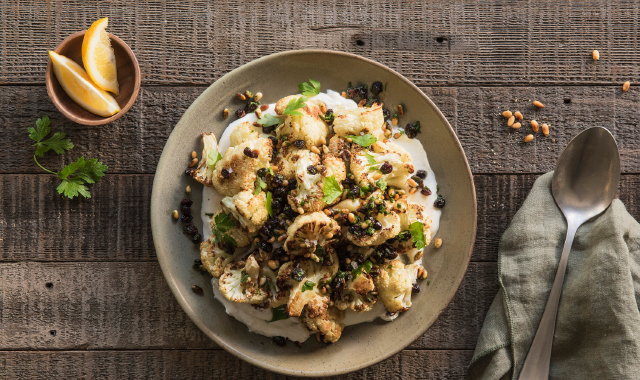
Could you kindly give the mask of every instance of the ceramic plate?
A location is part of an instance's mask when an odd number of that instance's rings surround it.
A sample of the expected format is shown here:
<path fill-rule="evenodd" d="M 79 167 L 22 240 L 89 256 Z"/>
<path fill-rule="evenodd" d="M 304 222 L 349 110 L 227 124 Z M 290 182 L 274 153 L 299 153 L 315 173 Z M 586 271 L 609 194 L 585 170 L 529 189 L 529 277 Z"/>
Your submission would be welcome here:
<path fill-rule="evenodd" d="M 437 107 L 410 81 L 383 65 L 352 54 L 328 51 L 303 50 L 278 53 L 258 59 L 228 73 L 205 90 L 187 110 L 170 135 L 160 158 L 154 180 L 151 204 L 151 218 L 153 237 L 158 259 L 171 290 L 186 313 L 201 330 L 227 351 L 248 362 L 271 371 L 297 376 L 321 376 L 341 374 L 372 365 L 402 350 L 425 332 L 449 303 L 460 285 L 470 260 L 476 231 L 476 197 L 471 173 L 462 148 L 452 128 Z M 327 345 L 318 343 L 313 336 L 300 348 L 291 343 L 284 347 L 277 347 L 270 338 L 250 333 L 244 325 L 226 314 L 224 308 L 213 296 L 209 277 L 192 269 L 193 260 L 199 258 L 199 250 L 182 232 L 182 225 L 171 217 L 172 210 L 177 209 L 186 185 L 191 185 L 194 215 L 198 218 L 202 191 L 201 185 L 183 174 L 191 151 L 202 152 L 199 135 L 203 132 L 214 132 L 219 139 L 228 124 L 235 119 L 233 112 L 241 104 L 234 99 L 235 93 L 248 89 L 265 94 L 261 103 L 273 103 L 284 96 L 297 92 L 297 84 L 310 78 L 320 81 L 323 89 L 345 90 L 348 82 L 356 84 L 369 84 L 377 80 L 388 85 L 381 99 L 389 105 L 404 104 L 405 115 L 400 122 L 421 120 L 422 131 L 418 136 L 426 150 L 431 165 L 446 201 L 437 236 L 443 239 L 444 245 L 436 251 L 432 244 L 425 250 L 424 259 L 430 285 L 423 284 L 422 292 L 412 297 L 413 307 L 390 323 L 379 320 L 346 328 L 338 343 Z M 195 294 L 190 288 L 194 283 L 204 289 L 204 295 Z M 222 112 L 228 106 L 232 114 L 228 120 L 223 119 Z"/>

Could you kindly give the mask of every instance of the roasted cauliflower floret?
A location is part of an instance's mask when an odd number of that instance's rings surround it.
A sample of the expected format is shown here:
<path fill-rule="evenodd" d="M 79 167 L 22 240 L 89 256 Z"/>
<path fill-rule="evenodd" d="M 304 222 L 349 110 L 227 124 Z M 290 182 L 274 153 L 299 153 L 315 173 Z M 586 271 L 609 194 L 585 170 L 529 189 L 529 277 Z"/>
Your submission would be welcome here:
<path fill-rule="evenodd" d="M 431 234 L 431 227 L 432 223 L 431 219 L 427 216 L 425 206 L 416 203 L 408 202 L 406 208 L 406 212 L 400 213 L 401 223 L 401 229 L 404 234 L 410 234 L 409 230 L 411 225 L 416 222 L 419 222 L 423 224 L 423 232 L 425 240 L 425 246 L 429 245 L 432 237 Z M 415 248 L 413 242 L 413 238 L 401 239 L 395 244 L 396 250 L 399 254 L 406 254 L 408 258 L 411 262 L 416 261 L 416 257 L 421 257 L 422 255 L 416 256 L 422 249 Z"/>
<path fill-rule="evenodd" d="M 363 272 L 346 282 L 345 287 L 342 291 L 339 298 L 334 301 L 334 305 L 341 310 L 344 310 L 348 308 L 356 312 L 363 312 L 370 311 L 376 302 L 376 296 L 369 294 L 375 290 L 374 282 L 369 274 Z"/>
<path fill-rule="evenodd" d="M 307 148 L 314 146 L 318 147 L 327 143 L 330 129 L 326 123 L 319 118 L 320 110 L 316 105 L 307 103 L 305 106 L 297 110 L 303 115 L 286 115 L 284 123 L 277 128 L 276 133 L 279 139 L 284 135 L 289 141 L 304 140 Z M 298 99 L 301 95 L 292 95 L 279 100 L 276 104 L 275 110 L 278 115 L 282 115 L 289 102 L 294 99 Z"/>
<path fill-rule="evenodd" d="M 329 297 L 321 295 L 317 285 L 328 283 L 333 275 L 338 269 L 338 261 L 336 255 L 330 253 L 331 267 L 316 263 L 310 260 L 302 260 L 290 261 L 281 266 L 276 281 L 278 287 L 280 291 L 289 291 L 289 298 L 287 306 L 288 316 L 299 317 L 303 309 L 308 303 L 319 297 L 323 303 L 329 303 Z"/>
<path fill-rule="evenodd" d="M 207 186 L 212 186 L 212 182 L 215 164 L 219 157 L 217 141 L 214 133 L 202 133 L 201 135 L 204 147 L 202 152 L 200 162 L 196 170 L 192 172 L 192 177 L 201 183 Z"/>
<path fill-rule="evenodd" d="M 324 343 L 334 343 L 339 339 L 344 328 L 344 324 L 340 322 L 344 319 L 344 312 L 336 308 L 329 307 L 323 298 L 318 297 L 309 302 L 304 309 L 300 317 L 301 323 L 309 330 L 313 332 L 319 332 L 323 337 Z"/>
<path fill-rule="evenodd" d="M 383 303 L 387 311 L 392 313 L 397 312 L 405 312 L 411 305 L 411 297 L 412 287 L 417 277 L 417 270 L 418 266 L 414 264 L 406 265 L 397 260 L 393 260 L 380 267 L 380 275 L 374 278 L 374 283 L 378 292 L 378 297 Z"/>
<path fill-rule="evenodd" d="M 284 243 L 284 248 L 290 255 L 301 256 L 309 256 L 316 251 L 318 247 L 325 248 L 331 243 L 336 241 L 340 237 L 341 229 L 339 225 L 334 219 L 330 218 L 322 212 L 315 212 L 298 216 L 288 228 L 286 233 L 287 237 Z"/>
<path fill-rule="evenodd" d="M 297 172 L 297 165 L 299 161 L 303 160 L 305 163 L 300 165 L 300 170 L 306 170 L 309 165 L 319 166 L 322 163 L 319 155 L 306 149 L 297 149 L 290 145 L 285 147 L 278 152 L 274 158 L 271 165 L 274 172 L 274 174 L 279 174 L 283 175 L 285 179 L 290 179 L 296 176 Z M 304 165 L 308 165 L 305 168 Z"/>
<path fill-rule="evenodd" d="M 258 285 L 260 274 L 260 267 L 255 259 L 253 255 L 250 255 L 246 262 L 241 261 L 230 264 L 226 267 L 219 281 L 219 287 L 222 294 L 231 301 L 238 303 L 242 303 L 259 304 L 266 300 L 269 292 Z"/>
<path fill-rule="evenodd" d="M 224 221 L 223 228 L 218 228 L 219 231 L 233 239 L 237 245 L 237 247 L 244 247 L 250 244 L 253 234 L 250 234 L 244 231 L 241 226 L 241 223 L 234 218 L 231 214 L 228 214 L 223 211 L 219 211 L 213 217 L 210 224 L 213 232 L 217 227 L 217 220 L 219 223 L 222 219 Z M 227 226 L 233 224 L 229 229 Z M 211 236 L 215 237 L 215 234 Z"/>
<path fill-rule="evenodd" d="M 212 184 L 220 193 L 226 196 L 233 196 L 244 190 L 254 191 L 257 176 L 256 173 L 259 169 L 268 167 L 272 157 L 272 143 L 270 139 L 264 138 L 258 138 L 241 143 L 228 149 L 221 160 L 216 163 L 214 171 L 212 175 Z M 247 156 L 244 152 L 245 148 L 258 151 L 258 157 L 254 158 Z"/>
<path fill-rule="evenodd" d="M 233 147 L 241 144 L 248 141 L 253 140 L 260 138 L 260 133 L 253 128 L 250 122 L 245 121 L 234 128 L 234 129 L 230 135 L 230 146 Z"/>
<path fill-rule="evenodd" d="M 350 155 L 350 147 L 348 143 L 344 139 L 339 137 L 338 135 L 334 135 L 329 142 L 328 149 L 330 153 L 338 157 L 343 157 L 345 151 Z"/>
<path fill-rule="evenodd" d="M 261 226 L 267 221 L 269 216 L 266 204 L 266 192 L 261 192 L 256 196 L 250 191 L 245 190 L 231 197 L 226 197 L 222 199 L 221 204 L 224 211 L 233 215 L 235 219 L 239 221 L 241 228 L 251 234 L 256 233 Z"/>
<path fill-rule="evenodd" d="M 380 223 L 381 227 L 379 230 L 371 226 L 365 229 L 361 228 L 349 228 L 345 235 L 348 240 L 354 244 L 362 247 L 382 244 L 388 239 L 395 237 L 401 230 L 400 223 L 400 216 L 394 212 L 392 212 L 386 215 L 382 213 L 377 213 L 373 218 Z"/>
<path fill-rule="evenodd" d="M 342 189 L 341 183 L 346 177 L 346 167 L 344 163 L 341 159 L 330 154 L 323 155 L 322 160 L 322 165 L 315 164 L 315 158 L 319 156 L 312 154 L 310 155 L 302 155 L 293 166 L 297 183 L 297 187 L 291 191 L 288 197 L 288 202 L 295 211 L 301 209 L 305 212 L 313 212 L 322 210 L 327 204 L 324 198 L 324 188 L 327 177 L 333 177 L 337 182 L 337 186 Z M 332 200 L 330 204 L 338 201 L 339 197 Z"/>
<path fill-rule="evenodd" d="M 345 137 L 349 135 L 358 135 L 371 134 L 380 139 L 384 139 L 382 128 L 384 121 L 382 106 L 378 104 L 374 104 L 371 108 L 365 108 L 361 107 L 352 109 L 346 109 L 336 110 L 337 113 L 334 120 L 333 125 L 334 132 L 339 136 Z"/>
<path fill-rule="evenodd" d="M 371 146 L 372 150 L 365 149 L 357 144 L 352 144 L 351 149 L 351 155 L 350 170 L 354 175 L 358 183 L 364 182 L 368 183 L 372 181 L 372 176 L 376 174 L 382 174 L 381 178 L 390 186 L 401 188 L 411 176 L 414 171 L 414 166 L 408 153 L 397 145 L 391 142 L 385 144 L 379 141 Z"/>
<path fill-rule="evenodd" d="M 338 183 L 346 179 L 346 166 L 344 161 L 338 156 L 329 153 L 322 155 L 322 165 L 320 168 L 321 173 L 323 177 L 334 176 Z"/>
<path fill-rule="evenodd" d="M 225 267 L 235 259 L 236 255 L 234 254 L 230 254 L 223 249 L 217 244 L 214 243 L 215 236 L 211 235 L 209 239 L 204 241 L 200 245 L 200 254 L 203 267 L 214 277 L 219 278 L 222 274 Z"/>

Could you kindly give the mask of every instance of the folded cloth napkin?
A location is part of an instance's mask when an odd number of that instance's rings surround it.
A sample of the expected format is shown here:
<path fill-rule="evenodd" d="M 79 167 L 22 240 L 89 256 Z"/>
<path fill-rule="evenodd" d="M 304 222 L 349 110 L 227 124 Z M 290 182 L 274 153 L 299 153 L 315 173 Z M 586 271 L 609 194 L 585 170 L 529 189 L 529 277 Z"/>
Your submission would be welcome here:
<path fill-rule="evenodd" d="M 558 312 L 551 359 L 549 379 L 640 379 L 640 225 L 628 213 L 621 201 L 615 199 L 612 205 L 602 215 L 580 227 L 573 243 Z M 485 319 L 469 371 L 474 379 L 517 379 L 541 318 L 554 278 L 566 235 L 566 223 L 551 194 L 552 172 L 539 178 L 503 236 L 499 246 L 498 267 L 500 289 Z"/>

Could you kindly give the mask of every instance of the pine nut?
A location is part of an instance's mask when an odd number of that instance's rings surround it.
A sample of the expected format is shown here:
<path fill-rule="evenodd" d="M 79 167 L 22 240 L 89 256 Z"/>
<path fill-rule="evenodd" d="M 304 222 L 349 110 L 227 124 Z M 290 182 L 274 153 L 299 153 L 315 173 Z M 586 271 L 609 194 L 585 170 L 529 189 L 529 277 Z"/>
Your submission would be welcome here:
<path fill-rule="evenodd" d="M 228 118 L 229 114 L 229 109 L 227 108 L 226 107 L 223 111 L 223 118 L 226 119 Z"/>
<path fill-rule="evenodd" d="M 416 181 L 410 178 L 407 181 L 407 182 L 409 185 L 409 186 L 414 188 L 417 187 L 418 183 L 417 185 Z"/>
<path fill-rule="evenodd" d="M 288 237 L 285 235 L 281 235 L 278 239 L 278 241 L 282 241 L 286 239 Z"/>
<path fill-rule="evenodd" d="M 527 135 L 524 139 L 524 142 L 527 143 L 532 141 L 534 137 L 532 134 Z"/>
<path fill-rule="evenodd" d="M 434 243 L 434 247 L 436 248 L 440 248 L 442 244 L 442 240 L 441 238 L 437 238 Z"/>
<path fill-rule="evenodd" d="M 372 177 L 373 180 L 377 180 L 381 178 L 382 176 L 382 174 L 380 173 L 375 173 Z"/>
<path fill-rule="evenodd" d="M 239 100 L 244 101 L 246 100 L 246 96 L 245 95 L 241 93 L 237 93 L 236 96 Z"/>
<path fill-rule="evenodd" d="M 319 107 L 320 111 L 324 114 L 326 114 L 327 110 L 326 105 L 324 103 L 320 103 Z"/>
<path fill-rule="evenodd" d="M 533 105 L 539 108 L 545 108 L 545 106 L 539 101 L 533 101 Z"/>
<path fill-rule="evenodd" d="M 531 125 L 533 132 L 537 133 L 539 130 L 539 125 L 537 121 L 535 120 L 531 120 Z"/>
<path fill-rule="evenodd" d="M 412 187 L 409 191 L 409 194 L 413 194 L 417 192 L 417 188 L 416 187 Z"/>
<path fill-rule="evenodd" d="M 175 220 L 179 219 L 179 215 L 178 210 L 173 210 L 172 215 L 172 216 Z"/>
<path fill-rule="evenodd" d="M 318 148 L 314 146 L 311 146 L 310 149 L 311 152 L 318 154 L 320 154 L 320 152 Z"/>
<path fill-rule="evenodd" d="M 517 122 L 518 123 L 513 123 L 515 124 L 511 125 L 511 128 L 515 129 L 519 129 L 521 127 L 521 123 Z"/>
<path fill-rule="evenodd" d="M 394 138 L 399 139 L 401 137 L 401 133 L 398 132 L 394 134 Z"/>
<path fill-rule="evenodd" d="M 260 106 L 260 110 L 263 111 L 267 111 L 265 110 L 269 109 L 269 105 L 268 104 L 264 104 Z"/>
<path fill-rule="evenodd" d="M 512 112 L 507 110 L 508 111 L 504 111 L 502 114 L 502 116 L 508 118 L 512 116 Z"/>
<path fill-rule="evenodd" d="M 253 94 L 250 90 L 246 90 L 245 93 L 244 93 L 247 98 L 253 98 L 254 95 Z"/>
<path fill-rule="evenodd" d="M 417 253 L 416 254 L 414 257 L 414 261 L 420 260 L 422 257 L 424 253 L 424 251 L 422 250 Z"/>
<path fill-rule="evenodd" d="M 190 167 L 192 167 L 196 165 L 198 161 L 198 159 L 197 158 L 193 158 L 190 163 L 189 166 Z"/>
<path fill-rule="evenodd" d="M 324 209 L 324 213 L 328 216 L 331 216 L 331 211 L 328 209 Z"/>
<path fill-rule="evenodd" d="M 329 232 L 324 234 L 325 239 L 332 239 L 334 235 L 332 234 L 334 233 Z"/>
<path fill-rule="evenodd" d="M 277 266 L 274 260 L 269 260 L 268 262 L 268 266 L 273 270 L 274 270 L 278 267 Z"/>
<path fill-rule="evenodd" d="M 343 91 L 342 93 L 341 91 L 341 95 L 343 98 L 347 98 L 347 93 Z"/>
<path fill-rule="evenodd" d="M 254 101 L 256 101 L 256 102 L 260 100 L 263 96 L 264 95 L 260 92 L 256 93 L 254 97 Z"/>
<path fill-rule="evenodd" d="M 392 125 L 395 126 L 398 124 L 398 119 L 396 118 L 392 118 Z"/>
<path fill-rule="evenodd" d="M 262 111 L 258 108 L 254 111 L 255 113 L 258 118 L 262 118 Z"/>
<path fill-rule="evenodd" d="M 597 50 L 593 50 L 592 55 L 593 59 L 595 60 L 599 60 L 600 54 L 599 56 L 599 51 Z"/>
<path fill-rule="evenodd" d="M 196 151 L 192 151 L 191 154 L 191 158 L 194 159 L 192 158 L 197 158 L 197 154 Z"/>
<path fill-rule="evenodd" d="M 548 137 L 549 135 L 549 126 L 546 124 L 542 124 L 541 129 L 542 127 L 542 131 L 544 135 L 544 136 Z"/>
<path fill-rule="evenodd" d="M 511 116 L 511 118 L 510 116 L 507 122 L 507 125 L 510 127 L 514 124 L 515 120 L 515 116 Z"/>
<path fill-rule="evenodd" d="M 297 210 L 298 213 L 300 214 L 304 214 L 304 209 L 302 207 L 298 207 Z"/>
<path fill-rule="evenodd" d="M 282 185 L 283 186 L 287 186 L 289 185 L 289 181 L 287 180 L 283 180 Z"/>
<path fill-rule="evenodd" d="M 348 217 L 349 222 L 354 223 L 355 223 L 355 215 L 352 213 L 350 213 L 349 212 Z"/>
<path fill-rule="evenodd" d="M 628 81 L 626 81 L 623 85 L 623 92 L 627 92 L 628 91 L 630 86 L 630 82 Z"/>
<path fill-rule="evenodd" d="M 185 190 L 185 192 L 188 196 L 191 192 L 191 188 L 190 185 L 188 185 Z"/>
<path fill-rule="evenodd" d="M 275 238 L 274 236 L 270 236 L 272 237 L 268 239 L 267 242 L 271 243 L 275 242 Z"/>
<path fill-rule="evenodd" d="M 402 105 L 398 105 L 397 107 L 399 115 L 402 116 L 404 116 L 404 110 Z"/>
<path fill-rule="evenodd" d="M 519 120 L 523 120 L 523 115 L 518 111 L 517 110 L 514 114 L 517 119 Z"/>

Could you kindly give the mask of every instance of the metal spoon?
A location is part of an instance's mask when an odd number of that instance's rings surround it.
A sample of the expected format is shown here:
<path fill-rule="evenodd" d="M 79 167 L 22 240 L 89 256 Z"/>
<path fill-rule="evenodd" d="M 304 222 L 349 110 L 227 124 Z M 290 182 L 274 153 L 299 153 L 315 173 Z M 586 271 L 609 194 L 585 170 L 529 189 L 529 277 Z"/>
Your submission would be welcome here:
<path fill-rule="evenodd" d="M 558 307 L 570 250 L 577 230 L 582 224 L 606 210 L 614 198 L 620 181 L 620 158 L 615 140 L 607 128 L 595 127 L 583 131 L 571 141 L 558 160 L 552 182 L 552 194 L 567 222 L 567 235 L 553 285 L 537 331 L 519 376 L 519 380 L 537 380 L 548 379 L 552 346 Z"/>

